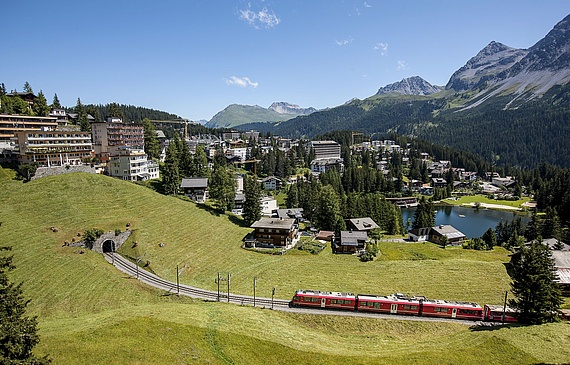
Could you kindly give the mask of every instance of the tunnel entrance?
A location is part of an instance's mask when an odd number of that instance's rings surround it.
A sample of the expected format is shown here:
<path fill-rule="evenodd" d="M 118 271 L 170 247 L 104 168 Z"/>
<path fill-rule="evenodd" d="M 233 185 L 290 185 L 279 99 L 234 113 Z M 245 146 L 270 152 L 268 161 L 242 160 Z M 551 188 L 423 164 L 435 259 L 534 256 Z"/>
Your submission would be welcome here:
<path fill-rule="evenodd" d="M 102 246 L 103 253 L 111 252 L 115 252 L 116 247 L 115 246 L 115 242 L 112 240 L 109 239 L 105 241 L 104 242 Z"/>

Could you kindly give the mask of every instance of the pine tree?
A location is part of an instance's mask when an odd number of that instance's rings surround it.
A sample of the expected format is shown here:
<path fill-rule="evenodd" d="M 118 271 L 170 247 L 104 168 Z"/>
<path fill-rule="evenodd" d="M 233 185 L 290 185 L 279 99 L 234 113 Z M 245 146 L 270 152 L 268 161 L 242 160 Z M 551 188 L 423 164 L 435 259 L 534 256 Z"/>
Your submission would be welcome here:
<path fill-rule="evenodd" d="M 235 200 L 235 194 L 236 184 L 230 171 L 226 168 L 220 166 L 213 172 L 209 181 L 209 195 L 216 203 L 217 207 L 220 211 L 224 212 L 233 208 Z"/>
<path fill-rule="evenodd" d="M 81 131 L 91 131 L 91 127 L 88 118 L 87 113 L 81 101 L 78 97 L 77 102 L 75 109 L 76 114 L 77 112 L 77 123 L 80 127 Z"/>
<path fill-rule="evenodd" d="M 117 103 L 111 103 L 110 102 L 109 107 L 108 117 L 119 118 L 124 122 L 126 122 L 123 110 L 119 104 Z"/>
<path fill-rule="evenodd" d="M 35 116 L 46 117 L 48 116 L 50 112 L 50 108 L 47 103 L 47 100 L 44 95 L 42 91 L 40 90 L 34 103 L 32 108 Z"/>
<path fill-rule="evenodd" d="M 433 204 L 424 197 L 423 196 L 420 200 L 415 212 L 414 215 L 413 229 L 432 227 L 435 225 L 435 215 L 434 211 Z"/>
<path fill-rule="evenodd" d="M 297 184 L 290 185 L 287 195 L 286 202 L 287 209 L 288 208 L 298 208 L 299 206 L 299 195 L 298 191 Z"/>
<path fill-rule="evenodd" d="M 483 235 L 481 238 L 485 242 L 487 250 L 488 249 L 489 250 L 493 249 L 493 247 L 497 245 L 497 238 L 495 232 L 492 228 L 489 228 Z"/>
<path fill-rule="evenodd" d="M 330 185 L 327 185 L 322 187 L 318 196 L 316 217 L 314 219 L 318 227 L 325 230 L 332 230 L 339 234 L 341 230 L 346 229 L 346 226 L 342 218 L 340 206 L 340 200 L 338 195 Z"/>
<path fill-rule="evenodd" d="M 54 109 L 60 109 L 61 107 L 61 106 L 60 102 L 56 93 L 55 92 L 51 106 Z"/>
<path fill-rule="evenodd" d="M 257 176 L 254 175 L 253 177 L 246 176 L 244 180 L 244 188 L 245 200 L 243 208 L 243 215 L 244 221 L 248 226 L 252 224 L 256 221 L 260 219 L 262 215 L 261 202 L 261 187 L 257 180 Z"/>
<path fill-rule="evenodd" d="M 196 177 L 208 177 L 211 175 L 211 171 L 208 165 L 208 160 L 203 146 L 197 146 L 193 161 L 194 165 L 193 169 Z"/>
<path fill-rule="evenodd" d="M 556 270 L 550 249 L 541 243 L 541 236 L 529 245 L 531 246 L 522 245 L 517 253 L 512 256 L 511 264 L 513 269 L 511 289 L 515 297 L 509 301 L 509 305 L 517 310 L 517 318 L 521 323 L 538 324 L 555 320 L 562 302 L 561 291 L 556 281 L 557 277 Z"/>
<path fill-rule="evenodd" d="M 15 268 L 12 262 L 12 256 L 0 256 L 0 364 L 48 364 L 52 361 L 46 357 L 42 358 L 38 358 L 33 355 L 33 347 L 39 343 L 39 337 L 37 333 L 37 318 L 25 316 L 25 310 L 30 301 L 24 299 L 21 286 L 23 284 L 16 285 L 8 280 L 7 273 Z M 6 251 L 12 248 L 0 246 L 0 251 Z"/>
<path fill-rule="evenodd" d="M 160 145 L 153 125 L 148 118 L 143 119 L 144 137 L 144 141 L 145 145 L 144 150 L 148 157 L 154 159 L 160 159 Z"/>
<path fill-rule="evenodd" d="M 176 195 L 181 181 L 179 173 L 177 144 L 173 141 L 171 141 L 166 151 L 166 154 L 164 164 L 161 166 L 160 173 L 162 177 L 162 188 L 163 192 L 167 195 Z"/>
<path fill-rule="evenodd" d="M 33 93 L 33 90 L 31 86 L 28 81 L 26 81 L 23 87 L 23 91 L 26 93 Z"/>

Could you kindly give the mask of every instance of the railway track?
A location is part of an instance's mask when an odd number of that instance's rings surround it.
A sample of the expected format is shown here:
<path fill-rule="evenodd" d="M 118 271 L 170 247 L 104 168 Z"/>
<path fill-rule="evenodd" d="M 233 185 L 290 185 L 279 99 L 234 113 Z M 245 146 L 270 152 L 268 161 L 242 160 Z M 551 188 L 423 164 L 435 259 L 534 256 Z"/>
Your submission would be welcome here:
<path fill-rule="evenodd" d="M 228 295 L 225 293 L 207 290 L 182 284 L 177 285 L 176 283 L 168 281 L 139 267 L 127 259 L 116 253 L 103 253 L 105 259 L 119 270 L 137 279 L 146 284 L 165 291 L 169 293 L 182 295 L 201 300 L 227 302 L 240 305 L 254 305 L 254 298 L 251 296 L 237 295 Z M 339 315 L 346 316 L 404 320 L 438 322 L 446 322 L 459 323 L 469 325 L 501 325 L 497 323 L 486 323 L 479 321 L 470 321 L 455 319 L 431 317 L 422 317 L 393 314 L 371 313 L 352 311 L 342 311 L 327 309 L 321 309 L 294 307 L 290 307 L 290 301 L 286 300 L 257 297 L 255 299 L 255 306 L 270 308 L 277 310 L 291 312 L 310 314 L 329 315 Z"/>
<path fill-rule="evenodd" d="M 131 276 L 138 278 L 141 282 L 173 294 L 177 294 L 208 301 L 221 301 L 244 305 L 254 305 L 254 298 L 250 296 L 238 295 L 229 294 L 229 299 L 227 293 L 220 293 L 195 287 L 182 284 L 177 285 L 176 283 L 168 281 L 139 267 L 138 270 L 135 264 L 116 253 L 104 253 L 105 259 L 119 270 Z M 273 307 L 274 309 L 281 308 L 289 308 L 289 301 L 280 299 L 276 299 L 255 297 L 255 306 Z"/>

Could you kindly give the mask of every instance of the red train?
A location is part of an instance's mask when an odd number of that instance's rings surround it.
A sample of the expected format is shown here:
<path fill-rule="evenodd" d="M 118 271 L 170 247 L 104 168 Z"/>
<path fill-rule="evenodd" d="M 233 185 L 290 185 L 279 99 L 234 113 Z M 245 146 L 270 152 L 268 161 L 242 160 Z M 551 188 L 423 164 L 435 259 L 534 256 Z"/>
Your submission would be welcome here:
<path fill-rule="evenodd" d="M 483 308 L 476 303 L 447 301 L 441 300 L 430 300 L 423 297 L 409 297 L 399 293 L 386 296 L 380 296 L 333 292 L 324 292 L 309 290 L 298 290 L 290 303 L 294 306 L 300 306 L 359 311 L 410 315 L 471 320 L 480 320 L 512 322 L 516 321 L 513 310 L 507 307 L 503 319 L 503 306 L 487 306 Z"/>

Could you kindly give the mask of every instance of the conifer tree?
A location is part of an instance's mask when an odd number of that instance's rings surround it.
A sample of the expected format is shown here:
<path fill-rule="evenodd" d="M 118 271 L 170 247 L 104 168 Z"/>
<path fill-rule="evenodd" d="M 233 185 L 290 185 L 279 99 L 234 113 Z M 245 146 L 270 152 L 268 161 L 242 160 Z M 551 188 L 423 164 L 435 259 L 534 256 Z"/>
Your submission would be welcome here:
<path fill-rule="evenodd" d="M 244 180 L 244 188 L 245 200 L 243 208 L 243 215 L 244 221 L 248 226 L 252 224 L 256 221 L 260 219 L 262 215 L 261 202 L 261 186 L 257 180 L 257 176 L 251 176 L 253 177 L 246 176 Z"/>
<path fill-rule="evenodd" d="M 217 206 L 220 211 L 224 212 L 233 208 L 235 201 L 235 194 L 236 184 L 230 171 L 226 167 L 219 166 L 212 174 L 208 184 L 209 194 L 211 198 L 215 200 Z"/>
<path fill-rule="evenodd" d="M 40 90 L 34 103 L 32 108 L 35 116 L 46 117 L 48 116 L 50 112 L 50 108 L 47 103 L 47 100 L 44 95 L 42 91 Z"/>
<path fill-rule="evenodd" d="M 60 109 L 61 107 L 61 105 L 57 95 L 57 93 L 55 93 L 53 99 L 51 106 L 54 109 Z"/>
<path fill-rule="evenodd" d="M 153 125 L 148 118 L 143 119 L 144 137 L 145 149 L 144 147 L 145 152 L 149 158 L 156 159 L 160 159 L 160 145 Z"/>
<path fill-rule="evenodd" d="M 26 93 L 33 93 L 33 90 L 31 86 L 27 80 L 24 85 L 23 90 Z"/>
<path fill-rule="evenodd" d="M 435 215 L 434 211 L 433 204 L 424 197 L 423 196 L 420 200 L 415 212 L 414 215 L 413 229 L 432 227 L 435 225 Z"/>
<path fill-rule="evenodd" d="M 520 322 L 531 324 L 539 324 L 555 320 L 562 302 L 561 291 L 556 281 L 557 277 L 551 250 L 545 245 L 541 243 L 541 238 L 539 235 L 538 239 L 533 241 L 529 246 L 521 245 L 519 251 L 512 257 L 511 264 L 513 269 L 511 289 L 515 297 L 509 301 L 509 305 L 517 310 L 517 317 Z"/>
<path fill-rule="evenodd" d="M 196 177 L 208 177 L 212 174 L 208 165 L 208 160 L 203 146 L 200 145 L 196 147 L 196 151 L 193 160 L 194 166 L 193 170 Z"/>
<path fill-rule="evenodd" d="M 171 141 L 166 151 L 166 154 L 164 164 L 161 166 L 160 173 L 162 177 L 162 188 L 163 192 L 167 195 L 176 195 L 181 181 L 179 173 L 178 158 L 177 144 L 175 141 Z"/>
<path fill-rule="evenodd" d="M 30 301 L 24 299 L 22 292 L 21 284 L 15 285 L 7 278 L 7 273 L 15 268 L 12 262 L 12 256 L 0 256 L 0 364 L 48 364 L 52 361 L 46 357 L 42 358 L 37 358 L 32 351 L 34 346 L 39 343 L 39 337 L 37 333 L 37 317 L 29 317 L 25 315 L 26 307 Z M 0 246 L 0 251 L 6 251 L 12 248 Z"/>

